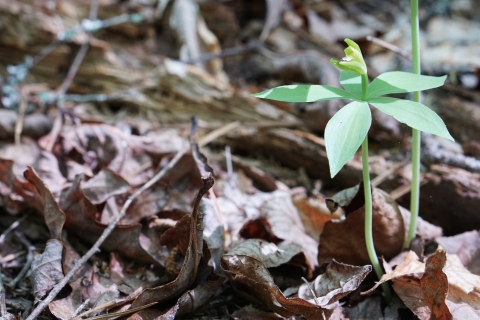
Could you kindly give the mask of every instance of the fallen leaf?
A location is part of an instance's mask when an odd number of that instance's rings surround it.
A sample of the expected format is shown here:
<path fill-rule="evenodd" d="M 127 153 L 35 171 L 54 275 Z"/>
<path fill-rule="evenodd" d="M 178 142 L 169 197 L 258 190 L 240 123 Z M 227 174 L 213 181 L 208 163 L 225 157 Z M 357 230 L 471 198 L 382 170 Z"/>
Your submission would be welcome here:
<path fill-rule="evenodd" d="M 471 272 L 475 274 L 480 275 L 480 236 L 477 230 L 472 230 L 474 231 L 464 232 L 464 233 L 449 237 L 439 237 L 434 240 L 441 245 L 448 254 L 456 254 L 459 258 L 463 265 Z"/>
<path fill-rule="evenodd" d="M 207 264 L 214 268 L 214 273 L 223 276 L 223 272 L 221 268 L 221 258 L 224 252 L 225 240 L 225 231 L 216 205 L 212 199 L 204 198 L 202 201 L 202 209 L 204 213 L 204 223 L 205 227 L 203 231 L 203 237 L 206 243 L 211 257 Z"/>
<path fill-rule="evenodd" d="M 97 211 L 95 207 L 80 188 L 81 176 L 77 176 L 70 187 L 62 192 L 59 203 L 66 215 L 66 221 L 65 225 L 73 234 L 90 243 L 94 243 L 103 232 L 107 225 L 101 223 L 96 220 Z M 109 252 L 116 251 L 121 253 L 129 257 L 150 263 L 161 263 L 154 253 L 161 250 L 155 244 L 150 242 L 146 236 L 141 233 L 142 225 L 118 225 L 101 246 L 102 249 Z"/>
<path fill-rule="evenodd" d="M 309 264 L 312 269 L 317 265 L 317 256 L 318 242 L 314 239 L 307 235 L 303 225 L 289 193 L 281 190 L 276 190 L 259 206 L 259 210 L 269 223 L 275 236 L 288 242 L 296 243 L 301 246 Z"/>
<path fill-rule="evenodd" d="M 245 241 L 240 243 L 231 249 L 228 253 L 223 255 L 222 259 L 228 259 L 234 256 L 248 256 L 259 261 L 267 268 L 271 268 L 276 267 L 288 262 L 296 255 L 301 252 L 301 248 L 299 245 L 292 243 L 288 243 L 277 245 L 258 239 L 248 239 Z"/>
<path fill-rule="evenodd" d="M 32 278 L 33 292 L 35 297 L 35 301 L 39 301 L 41 299 L 59 282 L 64 278 L 62 267 L 62 260 L 63 246 L 62 242 L 56 239 L 52 239 L 47 242 L 44 252 L 40 255 L 36 255 L 33 260 L 31 268 L 32 270 Z"/>
<path fill-rule="evenodd" d="M 423 298 L 431 312 L 431 318 L 441 320 L 452 319 L 452 316 L 445 302 L 448 292 L 448 278 L 442 270 L 445 266 L 447 258 L 445 251 L 441 249 L 437 249 L 435 253 L 428 258 L 426 262 L 425 271 L 423 275 L 420 279 L 420 284 L 423 294 Z"/>
<path fill-rule="evenodd" d="M 328 318 L 333 311 L 318 306 L 300 298 L 286 298 L 280 290 L 275 284 L 270 274 L 264 265 L 257 259 L 244 255 L 231 255 L 222 257 L 222 267 L 230 280 L 232 281 L 232 286 L 242 295 L 246 298 L 250 299 L 254 298 L 257 302 L 259 301 L 266 305 L 269 309 L 285 317 L 290 317 L 299 314 L 308 319 L 319 319 Z"/>
<path fill-rule="evenodd" d="M 308 285 L 304 284 L 299 287 L 298 296 L 312 303 L 316 303 L 320 306 L 325 307 L 339 300 L 358 288 L 367 275 L 371 272 L 372 268 L 370 265 L 361 267 L 344 264 L 332 260 L 328 265 L 325 272 L 317 277 L 314 281 L 310 283 L 310 286 L 315 293 L 315 298 L 313 295 Z"/>
<path fill-rule="evenodd" d="M 82 185 L 82 189 L 85 194 L 93 204 L 97 205 L 105 202 L 109 198 L 116 195 L 120 195 L 126 193 L 130 189 L 130 185 L 120 176 L 116 173 L 108 169 L 103 169 Z"/>
<path fill-rule="evenodd" d="M 214 180 L 210 173 L 207 177 L 202 178 L 204 185 L 199 191 L 195 199 L 194 206 L 191 217 L 185 216 L 190 219 L 189 240 L 188 246 L 183 264 L 179 274 L 175 280 L 162 286 L 157 287 L 145 290 L 133 303 L 131 308 L 136 308 L 154 302 L 162 302 L 176 297 L 189 287 L 191 286 L 196 276 L 199 260 L 202 253 L 203 239 L 203 216 L 200 215 L 199 210 L 200 202 L 204 194 L 213 186 Z"/>
<path fill-rule="evenodd" d="M 366 248 L 364 229 L 364 201 L 363 184 L 360 184 L 358 191 L 354 197 L 349 199 L 348 205 L 342 207 L 344 208 L 346 217 L 344 221 L 330 221 L 325 224 L 323 233 L 321 234 L 318 255 L 318 260 L 320 264 L 328 262 L 334 259 L 341 262 L 354 265 L 363 265 L 371 263 Z M 386 193 L 379 189 L 374 188 L 372 193 L 373 221 L 373 236 L 376 252 L 378 256 L 383 256 L 388 260 L 400 253 L 403 248 L 405 232 L 403 219 L 398 206 Z"/>
<path fill-rule="evenodd" d="M 252 305 L 248 305 L 236 311 L 230 316 L 235 320 L 255 320 L 259 319 L 266 320 L 272 320 L 285 319 L 285 318 L 277 314 L 272 312 L 268 312 L 257 309 L 253 306 Z"/>
<path fill-rule="evenodd" d="M 50 232 L 52 240 L 53 239 L 61 240 L 63 226 L 66 220 L 65 213 L 60 208 L 49 189 L 45 185 L 38 175 L 35 172 L 32 167 L 29 167 L 24 173 L 24 177 L 34 186 L 36 191 L 33 197 L 33 201 L 35 201 L 34 207 L 41 208 L 41 213 Z"/>

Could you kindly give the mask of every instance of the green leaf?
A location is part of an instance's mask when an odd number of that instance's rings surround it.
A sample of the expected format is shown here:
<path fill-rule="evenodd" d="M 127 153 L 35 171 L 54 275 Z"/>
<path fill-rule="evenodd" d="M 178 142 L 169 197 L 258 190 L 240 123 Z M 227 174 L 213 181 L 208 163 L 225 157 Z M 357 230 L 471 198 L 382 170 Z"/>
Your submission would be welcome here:
<path fill-rule="evenodd" d="M 349 92 L 353 94 L 357 99 L 355 100 L 361 100 L 362 94 L 362 79 L 361 81 L 362 76 L 359 74 L 347 71 L 342 71 L 340 75 L 340 82 L 343 87 Z"/>
<path fill-rule="evenodd" d="M 392 116 L 400 122 L 404 123 L 413 128 L 436 135 L 454 141 L 453 137 L 450 134 L 443 121 L 436 113 L 426 106 L 420 103 L 412 101 L 385 97 L 386 98 L 378 98 L 370 100 L 369 103 L 384 113 Z"/>
<path fill-rule="evenodd" d="M 252 96 L 274 100 L 289 102 L 310 102 L 323 100 L 340 99 L 356 99 L 356 97 L 347 91 L 334 87 L 319 85 L 289 85 L 273 88 L 256 94 L 252 94 Z"/>
<path fill-rule="evenodd" d="M 333 178 L 347 162 L 351 159 L 362 143 L 371 125 L 371 114 L 369 106 L 366 102 L 362 102 L 354 101 L 341 109 L 331 118 L 327 124 L 325 131 L 325 139 L 326 149 L 330 167 L 331 178 Z"/>
<path fill-rule="evenodd" d="M 387 72 L 382 74 L 373 80 L 369 86 L 367 92 L 367 100 L 386 94 L 402 93 L 426 90 L 442 86 L 445 82 L 446 76 L 438 77 L 427 76 L 404 72 L 395 71 L 393 72 Z"/>

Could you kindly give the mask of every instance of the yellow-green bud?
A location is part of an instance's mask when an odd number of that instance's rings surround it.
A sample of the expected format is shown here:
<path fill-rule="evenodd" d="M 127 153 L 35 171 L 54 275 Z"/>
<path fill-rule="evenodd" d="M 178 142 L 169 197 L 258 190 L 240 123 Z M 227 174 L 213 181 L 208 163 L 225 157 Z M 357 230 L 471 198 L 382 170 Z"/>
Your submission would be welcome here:
<path fill-rule="evenodd" d="M 359 74 L 367 74 L 367 68 L 364 60 L 359 46 L 353 41 L 349 39 L 345 39 L 345 41 L 349 46 L 345 50 L 346 57 L 342 58 L 340 61 L 332 59 L 330 60 L 332 64 L 342 70 L 351 72 Z"/>

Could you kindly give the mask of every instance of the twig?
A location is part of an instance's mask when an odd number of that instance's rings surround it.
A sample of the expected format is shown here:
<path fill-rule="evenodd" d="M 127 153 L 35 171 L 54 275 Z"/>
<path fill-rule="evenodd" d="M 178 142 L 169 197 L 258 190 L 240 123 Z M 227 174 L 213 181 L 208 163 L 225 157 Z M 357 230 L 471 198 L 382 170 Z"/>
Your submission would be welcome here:
<path fill-rule="evenodd" d="M 85 307 L 90 301 L 90 299 L 87 299 L 77 308 L 69 319 L 70 320 L 75 318 Z"/>
<path fill-rule="evenodd" d="M 394 173 L 401 167 L 405 166 L 408 161 L 407 159 L 404 160 L 396 164 L 391 168 L 390 169 L 383 172 L 372 180 L 371 182 L 372 188 L 374 188 L 378 186 L 387 179 L 390 175 Z"/>
<path fill-rule="evenodd" d="M 33 254 L 32 252 L 35 248 L 25 236 L 24 236 L 19 232 L 15 231 L 15 235 L 23 245 L 27 248 L 28 252 L 27 256 L 27 260 L 22 268 L 20 272 L 9 284 L 12 290 L 16 287 L 17 283 L 24 278 L 30 268 L 31 265 L 33 260 Z"/>
<path fill-rule="evenodd" d="M 365 40 L 370 41 L 374 43 L 391 51 L 400 55 L 404 58 L 409 60 L 413 59 L 412 58 L 411 54 L 407 51 L 399 47 L 385 41 L 376 37 L 371 36 L 367 36 Z"/>
<path fill-rule="evenodd" d="M 18 227 L 22 221 L 23 222 L 27 217 L 27 215 L 24 215 L 24 216 L 17 220 L 13 223 L 4 231 L 2 235 L 0 235 L 0 244 L 4 242 L 6 235 Z"/>
<path fill-rule="evenodd" d="M 35 320 L 38 316 L 48 305 L 81 267 L 89 259 L 96 253 L 98 252 L 100 247 L 115 228 L 119 222 L 125 215 L 132 202 L 142 193 L 156 183 L 172 168 L 173 168 L 187 151 L 187 148 L 184 148 L 177 152 L 177 153 L 168 164 L 143 186 L 130 196 L 128 198 L 124 204 L 120 212 L 113 221 L 110 222 L 98 240 L 86 254 L 74 264 L 73 268 L 69 272 L 51 291 L 47 297 L 39 304 L 27 318 L 26 320 Z"/>
<path fill-rule="evenodd" d="M 7 317 L 7 312 L 5 300 L 5 288 L 3 284 L 3 275 L 1 271 L 1 263 L 0 266 L 0 313 L 1 319 L 5 319 L 6 315 Z"/>
<path fill-rule="evenodd" d="M 320 306 L 318 299 L 314 291 L 308 282 L 304 277 L 301 277 L 301 278 L 305 283 L 310 290 L 315 300 L 316 304 L 316 305 Z"/>
<path fill-rule="evenodd" d="M 234 130 L 239 127 L 241 123 L 237 121 L 236 121 L 225 125 L 209 133 L 201 138 L 200 138 L 198 143 L 199 147 L 203 147 L 220 137 Z"/>

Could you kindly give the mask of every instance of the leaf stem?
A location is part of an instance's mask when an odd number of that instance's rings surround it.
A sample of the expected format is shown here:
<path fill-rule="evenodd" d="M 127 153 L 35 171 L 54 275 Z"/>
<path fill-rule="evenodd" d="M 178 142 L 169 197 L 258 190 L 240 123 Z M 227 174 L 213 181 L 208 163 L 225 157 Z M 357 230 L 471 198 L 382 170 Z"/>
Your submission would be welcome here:
<path fill-rule="evenodd" d="M 415 237 L 416 233 L 417 218 L 419 213 L 419 205 L 420 185 L 419 180 L 420 172 L 421 134 L 420 130 L 412 129 L 412 170 L 411 193 L 411 197 L 410 206 L 411 216 L 407 241 L 406 242 L 406 247 L 408 248 L 412 239 Z M 418 10 L 418 0 L 410 0 L 411 10 L 411 28 L 412 50 L 412 70 L 414 74 L 421 74 L 420 61 L 419 27 Z M 420 92 L 418 91 L 413 93 L 413 101 L 420 102 Z"/>
<path fill-rule="evenodd" d="M 362 144 L 362 168 L 364 188 L 365 206 L 365 223 L 364 227 L 365 233 L 365 241 L 368 255 L 377 276 L 380 280 L 384 273 L 380 265 L 374 245 L 373 234 L 373 220 L 372 197 L 369 168 L 368 157 L 368 135 L 367 133 Z M 368 81 L 368 77 L 365 73 L 362 77 L 362 99 L 366 100 Z M 391 292 L 388 283 L 383 283 L 382 286 L 387 302 L 391 302 Z"/>

